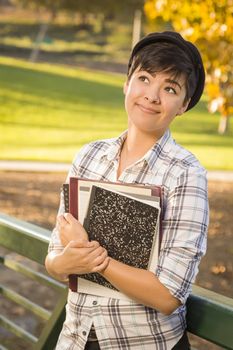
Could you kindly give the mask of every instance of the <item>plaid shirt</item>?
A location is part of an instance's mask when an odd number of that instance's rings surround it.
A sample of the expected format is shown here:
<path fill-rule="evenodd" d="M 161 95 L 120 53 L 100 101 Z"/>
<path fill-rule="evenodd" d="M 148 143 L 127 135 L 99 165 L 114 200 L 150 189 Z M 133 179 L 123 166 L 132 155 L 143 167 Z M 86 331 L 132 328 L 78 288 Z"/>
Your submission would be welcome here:
<path fill-rule="evenodd" d="M 92 324 L 94 324 L 101 349 L 107 350 L 120 349 L 140 349 L 144 350 L 155 349 L 164 350 L 171 349 L 181 337 L 186 327 L 186 311 L 185 302 L 191 291 L 191 286 L 198 271 L 198 266 L 206 248 L 206 240 L 208 221 L 208 206 L 206 172 L 192 154 L 174 142 L 168 130 L 159 141 L 138 161 L 123 171 L 118 180 L 117 173 L 120 149 L 128 132 L 123 133 L 119 138 L 97 141 L 84 146 L 75 159 L 67 179 L 71 176 L 76 176 L 93 179 L 109 181 L 119 181 L 129 183 L 139 183 L 163 186 L 163 193 L 164 217 L 162 223 L 163 235 L 158 265 L 155 273 L 161 282 L 169 289 L 170 293 L 180 300 L 182 305 L 170 315 L 166 316 L 155 310 L 132 301 L 114 299 L 80 293 L 69 292 L 68 298 L 66 319 L 56 348 L 60 350 L 83 350 Z M 54 228 L 49 249 L 58 251 L 63 249 L 56 229 Z M 64 205 L 62 195 L 59 214 L 64 213 Z"/>

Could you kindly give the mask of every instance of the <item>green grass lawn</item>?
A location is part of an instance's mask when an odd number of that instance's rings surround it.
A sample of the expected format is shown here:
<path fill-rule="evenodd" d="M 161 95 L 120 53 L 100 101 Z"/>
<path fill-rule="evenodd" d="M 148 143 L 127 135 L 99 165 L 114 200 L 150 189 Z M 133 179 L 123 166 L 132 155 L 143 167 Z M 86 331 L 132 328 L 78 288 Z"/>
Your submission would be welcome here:
<path fill-rule="evenodd" d="M 79 148 L 84 144 L 92 140 L 117 136 L 122 131 L 126 128 L 126 116 L 124 110 L 124 99 L 122 89 L 125 76 L 108 73 L 44 64 L 33 64 L 23 61 L 0 57 L 0 77 L 1 81 L 0 92 L 0 159 L 17 160 L 29 160 L 70 162 Z M 210 115 L 207 111 L 205 101 L 202 101 L 196 109 L 178 118 L 174 123 L 172 128 L 175 139 L 195 154 L 208 169 L 218 169 L 233 170 L 233 144 L 232 131 L 224 136 L 217 135 L 218 115 Z M 231 130 L 233 130 L 233 124 L 231 120 Z"/>

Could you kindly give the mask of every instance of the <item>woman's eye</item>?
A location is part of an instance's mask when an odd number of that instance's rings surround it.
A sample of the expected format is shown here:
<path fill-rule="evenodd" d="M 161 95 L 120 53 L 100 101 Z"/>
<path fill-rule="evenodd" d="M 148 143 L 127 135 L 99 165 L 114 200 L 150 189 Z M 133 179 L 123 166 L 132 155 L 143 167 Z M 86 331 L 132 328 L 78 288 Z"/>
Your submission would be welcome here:
<path fill-rule="evenodd" d="M 176 94 L 176 90 L 172 87 L 168 86 L 170 87 L 166 87 L 165 90 L 170 93 L 172 94 Z"/>
<path fill-rule="evenodd" d="M 139 76 L 139 80 L 143 82 L 148 82 L 149 81 L 147 77 L 145 76 Z"/>

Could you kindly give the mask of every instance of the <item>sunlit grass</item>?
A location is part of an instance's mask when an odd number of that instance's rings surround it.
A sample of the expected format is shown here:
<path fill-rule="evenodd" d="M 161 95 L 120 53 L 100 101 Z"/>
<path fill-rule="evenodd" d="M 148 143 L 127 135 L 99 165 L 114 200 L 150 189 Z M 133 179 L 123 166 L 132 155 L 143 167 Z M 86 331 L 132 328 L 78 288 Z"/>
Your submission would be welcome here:
<path fill-rule="evenodd" d="M 77 151 L 84 144 L 93 140 L 116 136 L 126 128 L 126 115 L 124 109 L 124 98 L 122 88 L 125 77 L 123 75 L 45 64 L 34 64 L 24 61 L 0 57 L 0 75 L 1 79 L 0 96 L 0 158 L 4 159 L 52 161 L 70 162 Z M 177 142 L 181 144 L 195 154 L 208 169 L 220 169 L 233 170 L 233 143 L 232 132 L 224 136 L 217 135 L 218 116 L 209 115 L 204 99 L 197 108 L 176 119 L 172 127 L 173 134 Z M 230 128 L 233 130 L 232 119 Z"/>
<path fill-rule="evenodd" d="M 76 151 L 85 143 L 100 138 L 115 136 L 127 126 L 124 116 L 122 87 L 123 83 L 123 77 L 118 75 L 53 66 L 46 64 L 35 65 L 19 60 L 0 58 L 0 72 L 3 82 L 0 90 L 1 154 L 1 159 L 27 159 L 59 161 L 71 161 Z"/>
<path fill-rule="evenodd" d="M 86 51 L 90 54 L 91 53 L 99 53 L 100 48 L 99 46 L 92 43 L 83 42 L 77 41 L 79 40 L 72 42 L 68 42 L 64 40 L 58 40 L 46 39 L 40 46 L 41 49 L 47 51 L 59 52 L 66 51 L 68 54 L 69 50 L 71 52 L 75 50 Z M 29 36 L 25 36 L 23 37 L 4 37 L 0 38 L 0 44 L 8 45 L 16 47 L 32 49 L 35 43 Z M 105 52 L 105 47 L 104 50 Z"/>

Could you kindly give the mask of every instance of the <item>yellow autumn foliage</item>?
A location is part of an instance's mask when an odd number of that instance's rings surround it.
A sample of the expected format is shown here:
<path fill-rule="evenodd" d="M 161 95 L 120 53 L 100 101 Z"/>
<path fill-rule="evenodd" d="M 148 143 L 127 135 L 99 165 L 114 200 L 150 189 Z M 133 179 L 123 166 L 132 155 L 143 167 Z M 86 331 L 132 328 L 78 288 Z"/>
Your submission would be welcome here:
<path fill-rule="evenodd" d="M 206 91 L 209 98 L 209 110 L 214 113 L 217 109 L 223 116 L 228 116 L 233 113 L 233 0 L 182 0 L 145 0 L 144 10 L 147 17 L 151 22 L 156 21 L 157 18 L 162 18 L 164 22 L 170 22 L 175 30 L 181 33 L 186 39 L 195 43 L 202 53 L 207 75 L 206 86 Z"/>

